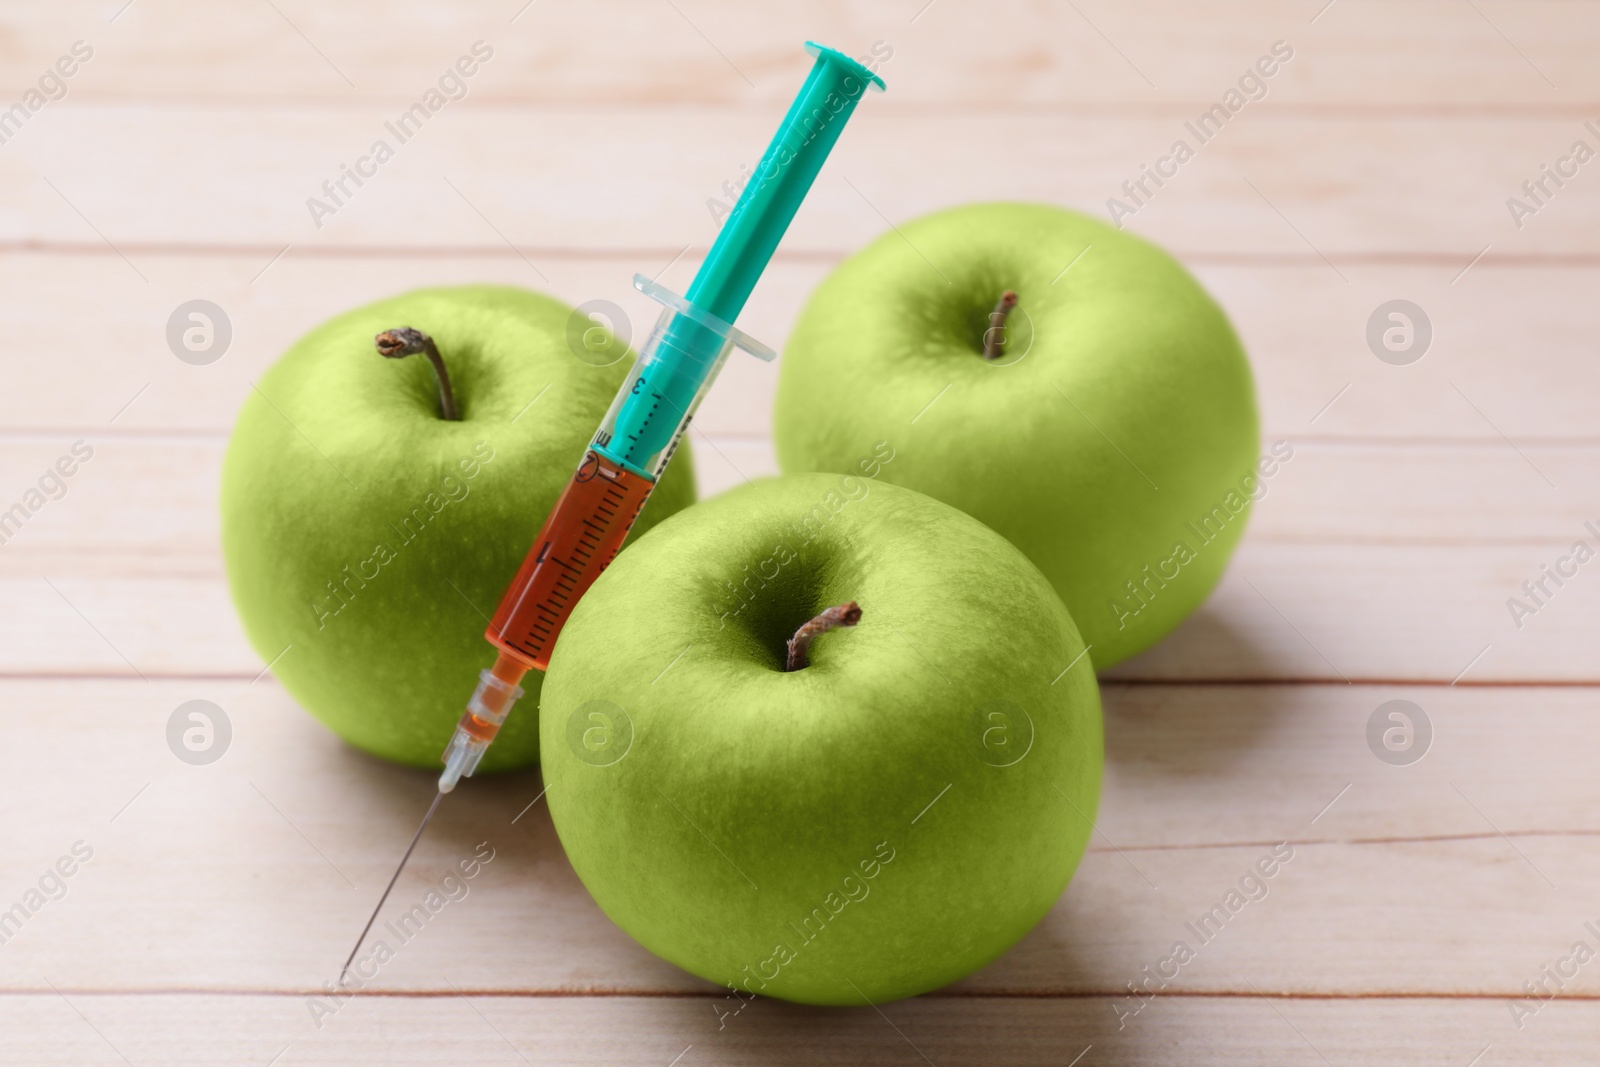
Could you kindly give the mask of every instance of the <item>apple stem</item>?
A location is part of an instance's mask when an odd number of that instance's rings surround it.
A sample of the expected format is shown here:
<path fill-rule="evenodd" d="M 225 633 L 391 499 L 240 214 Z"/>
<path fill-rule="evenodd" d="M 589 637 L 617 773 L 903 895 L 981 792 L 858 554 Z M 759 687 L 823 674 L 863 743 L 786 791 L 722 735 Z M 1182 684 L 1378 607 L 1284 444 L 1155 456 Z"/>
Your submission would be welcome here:
<path fill-rule="evenodd" d="M 426 356 L 432 365 L 439 390 L 441 411 L 444 419 L 454 421 L 459 420 L 450 380 L 443 360 L 434 341 L 428 334 L 411 327 L 399 327 L 377 334 L 374 339 L 377 352 L 386 358 L 403 358 L 420 352 Z"/>
<path fill-rule="evenodd" d="M 1007 317 L 1017 303 L 1017 294 L 1011 290 L 1005 290 L 989 316 L 989 325 L 984 334 L 982 355 L 984 359 L 991 361 L 1000 358 L 1005 340 L 1005 325 Z"/>
<path fill-rule="evenodd" d="M 811 642 L 818 636 L 840 626 L 853 627 L 859 622 L 862 612 L 858 604 L 854 601 L 828 608 L 801 626 L 787 644 L 786 673 L 808 667 L 807 653 Z"/>

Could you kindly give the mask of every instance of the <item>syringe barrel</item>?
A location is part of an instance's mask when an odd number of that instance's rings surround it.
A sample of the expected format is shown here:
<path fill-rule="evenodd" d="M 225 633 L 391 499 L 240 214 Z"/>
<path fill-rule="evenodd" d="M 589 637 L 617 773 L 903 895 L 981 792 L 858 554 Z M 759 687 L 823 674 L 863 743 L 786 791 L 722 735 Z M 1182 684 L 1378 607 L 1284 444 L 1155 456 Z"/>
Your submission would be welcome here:
<path fill-rule="evenodd" d="M 735 346 L 742 347 L 764 359 L 776 357 L 769 349 L 650 280 L 637 275 L 634 285 L 665 305 L 649 337 L 593 438 L 593 449 L 638 474 L 655 480 L 660 476 L 692 418 Z"/>
<path fill-rule="evenodd" d="M 484 634 L 491 644 L 531 669 L 546 670 L 558 636 L 575 605 L 619 551 L 655 484 L 654 480 L 627 469 L 590 448 L 548 516 Z"/>
<path fill-rule="evenodd" d="M 546 519 L 485 633 L 492 644 L 530 669 L 546 669 L 557 638 L 571 610 L 617 554 L 698 407 L 733 348 L 740 347 L 766 360 L 776 358 L 771 350 L 641 275 L 634 284 L 664 305 L 660 318 L 622 385 L 576 472 Z M 640 401 L 649 425 L 667 426 L 666 441 L 654 452 L 643 452 L 637 437 L 627 437 L 619 427 L 619 415 Z M 673 337 L 692 335 L 701 349 L 696 353 L 663 349 Z M 687 381 L 697 383 L 682 407 L 670 403 L 667 394 Z"/>

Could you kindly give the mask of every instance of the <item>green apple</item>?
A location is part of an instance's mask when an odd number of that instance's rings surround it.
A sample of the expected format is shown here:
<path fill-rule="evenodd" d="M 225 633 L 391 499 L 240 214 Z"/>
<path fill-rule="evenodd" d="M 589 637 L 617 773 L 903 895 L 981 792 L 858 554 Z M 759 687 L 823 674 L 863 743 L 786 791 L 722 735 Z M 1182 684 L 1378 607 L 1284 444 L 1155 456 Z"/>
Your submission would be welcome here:
<path fill-rule="evenodd" d="M 943 211 L 901 226 L 845 261 L 814 291 L 783 353 L 773 433 L 783 471 L 844 471 L 876 439 L 891 440 L 896 457 L 882 477 L 957 506 L 1004 535 L 1044 571 L 1070 610 L 1101 669 L 1153 645 L 1199 605 L 1213 588 L 1245 526 L 1250 503 L 1265 489 L 1258 471 L 1258 421 L 1250 368 L 1225 314 L 1181 265 L 1151 244 L 1086 216 L 1046 205 L 997 202 Z M 1016 293 L 1016 305 L 999 325 L 991 317 L 1005 292 Z M 996 358 L 985 358 L 985 340 L 1001 340 Z"/>
<path fill-rule="evenodd" d="M 863 1004 L 913 995 L 956 980 L 994 959 L 1030 929 L 1057 901 L 1084 850 L 1097 804 L 1103 757 L 1099 691 L 1074 623 L 1047 581 L 1021 553 L 977 520 L 921 494 L 856 475 L 813 474 L 759 481 L 673 516 L 621 556 L 582 599 L 555 647 L 541 702 L 543 768 L 553 820 L 576 872 L 609 917 L 652 952 L 700 976 L 748 993 L 818 1004 Z M 817 636 L 802 669 L 785 671 L 790 636 L 825 608 L 859 604 L 859 625 Z"/>
<path fill-rule="evenodd" d="M 435 766 L 481 670 L 495 658 L 482 632 L 543 521 L 575 468 L 632 361 L 626 346 L 600 329 L 568 332 L 575 312 L 551 298 L 514 288 L 481 286 L 416 291 L 351 311 L 316 328 L 292 347 L 254 387 L 239 415 L 224 463 L 221 498 L 223 551 L 233 597 L 250 642 L 301 705 L 351 744 L 385 758 L 419 766 Z M 529 693 L 483 761 L 485 771 L 527 765 L 539 757 L 535 705 L 542 676 L 532 671 L 522 685 Z M 444 419 L 434 373 L 424 358 L 385 359 L 374 349 L 375 334 L 406 326 L 431 334 L 452 385 L 459 420 Z M 694 500 L 693 472 L 687 455 L 674 461 L 637 523 L 640 531 Z"/>

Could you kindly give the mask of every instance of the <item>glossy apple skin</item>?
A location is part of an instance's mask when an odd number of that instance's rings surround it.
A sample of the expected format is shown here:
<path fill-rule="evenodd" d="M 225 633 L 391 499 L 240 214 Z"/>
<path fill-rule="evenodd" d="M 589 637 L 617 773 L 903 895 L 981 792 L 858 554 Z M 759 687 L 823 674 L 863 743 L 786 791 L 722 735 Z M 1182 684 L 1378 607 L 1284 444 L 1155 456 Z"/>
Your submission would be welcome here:
<path fill-rule="evenodd" d="M 882 476 L 958 507 L 995 529 L 1024 551 L 1055 585 L 1089 644 L 1097 668 L 1109 667 L 1159 641 L 1201 603 L 1216 584 L 1245 526 L 1252 497 L 1265 490 L 1258 473 L 1259 426 L 1250 367 L 1225 314 L 1185 269 L 1163 250 L 1081 214 L 1039 204 L 995 203 L 946 210 L 901 226 L 845 261 L 813 293 L 783 353 L 773 431 L 783 471 L 845 470 L 874 440 L 889 439 L 898 455 Z M 1019 294 L 1001 360 L 987 362 L 980 355 L 989 313 L 1006 288 Z"/>
<path fill-rule="evenodd" d="M 868 478 L 815 474 L 759 481 L 685 510 L 643 537 L 590 589 L 557 643 L 543 695 L 541 723 L 548 802 L 568 859 L 606 914 L 652 952 L 704 978 L 748 992 L 814 1004 L 859 1005 L 911 996 L 959 979 L 1004 953 L 1054 906 L 1083 852 L 1097 805 L 1104 753 L 1097 683 L 1071 618 L 1041 573 L 1014 548 L 975 519 L 923 495 Z M 819 636 L 804 670 L 781 671 L 784 641 L 820 609 L 853 600 L 863 608 L 860 625 Z"/>
<path fill-rule="evenodd" d="M 268 370 L 243 405 L 225 456 L 221 494 L 222 544 L 232 596 L 251 644 L 295 700 L 348 742 L 385 759 L 434 768 L 467 699 L 495 653 L 482 636 L 488 620 L 623 379 L 633 357 L 612 338 L 617 362 L 599 367 L 610 352 L 580 360 L 568 344 L 569 307 L 545 296 L 505 286 L 419 290 L 351 311 L 313 329 Z M 384 359 L 373 348 L 375 333 L 406 324 L 432 334 L 451 374 L 462 419 L 444 421 L 427 358 Z M 485 771 L 529 765 L 538 759 L 537 702 L 542 674 L 531 671 L 522 684 L 527 692 L 481 765 Z M 640 531 L 694 500 L 693 473 L 686 450 L 675 459 L 638 521 Z"/>

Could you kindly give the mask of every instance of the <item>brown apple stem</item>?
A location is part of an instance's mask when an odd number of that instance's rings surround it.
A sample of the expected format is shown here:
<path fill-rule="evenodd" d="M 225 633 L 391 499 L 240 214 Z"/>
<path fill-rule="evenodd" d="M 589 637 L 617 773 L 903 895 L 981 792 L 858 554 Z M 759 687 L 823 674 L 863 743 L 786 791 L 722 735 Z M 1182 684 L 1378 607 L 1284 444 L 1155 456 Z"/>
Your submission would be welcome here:
<path fill-rule="evenodd" d="M 450 380 L 443 360 L 434 341 L 428 334 L 411 327 L 399 327 L 376 334 L 374 341 L 378 352 L 386 358 L 402 358 L 419 352 L 425 355 L 432 365 L 439 390 L 442 415 L 444 419 L 454 421 L 459 420 Z"/>
<path fill-rule="evenodd" d="M 787 644 L 786 673 L 808 667 L 807 652 L 812 641 L 818 636 L 840 626 L 853 627 L 859 622 L 862 612 L 857 603 L 852 602 L 828 608 L 801 626 Z"/>
<path fill-rule="evenodd" d="M 1006 318 L 1017 303 L 1017 296 L 1014 291 L 1005 290 L 989 316 L 989 325 L 984 334 L 983 358 L 991 361 L 1000 358 L 1003 349 Z"/>

